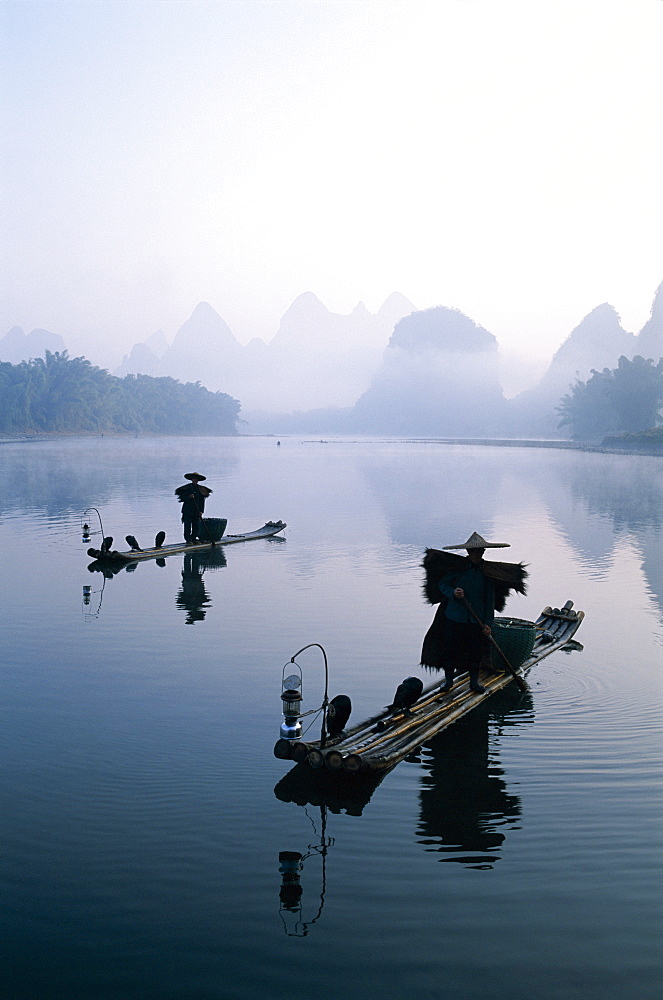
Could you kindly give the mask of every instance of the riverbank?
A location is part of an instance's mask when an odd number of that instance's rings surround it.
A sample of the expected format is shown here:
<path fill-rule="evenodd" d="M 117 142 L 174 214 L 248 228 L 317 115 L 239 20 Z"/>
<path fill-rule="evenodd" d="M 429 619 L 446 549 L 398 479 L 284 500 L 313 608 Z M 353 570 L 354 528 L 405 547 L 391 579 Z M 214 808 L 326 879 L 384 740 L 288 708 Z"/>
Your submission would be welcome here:
<path fill-rule="evenodd" d="M 578 452 L 624 455 L 643 455 L 653 457 L 663 457 L 663 441 L 642 439 L 637 435 L 631 435 L 632 440 L 618 443 L 618 439 L 596 443 L 557 439 L 460 438 L 430 437 L 375 438 L 376 442 L 395 441 L 418 443 L 430 443 L 452 445 L 573 450 Z M 27 434 L 10 437 L 0 436 L 0 444 L 18 444 L 74 438 L 84 439 L 91 438 L 131 438 L 152 437 L 156 435 L 119 434 L 115 433 L 86 433 L 44 432 L 36 435 Z M 178 435 L 178 437 L 258 437 L 277 438 L 276 434 L 252 435 Z M 335 438 L 316 439 L 312 441 L 328 444 L 341 439 Z M 364 442 L 373 438 L 355 438 Z M 166 439 L 174 435 L 158 435 Z M 288 435 L 283 435 L 283 439 L 287 441 Z"/>

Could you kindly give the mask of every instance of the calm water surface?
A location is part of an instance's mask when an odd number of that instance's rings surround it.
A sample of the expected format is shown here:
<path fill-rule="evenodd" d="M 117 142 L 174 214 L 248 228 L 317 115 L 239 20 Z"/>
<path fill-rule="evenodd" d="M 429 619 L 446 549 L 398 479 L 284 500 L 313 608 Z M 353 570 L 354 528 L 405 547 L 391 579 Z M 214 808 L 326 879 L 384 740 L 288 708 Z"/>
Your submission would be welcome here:
<path fill-rule="evenodd" d="M 654 458 L 403 442 L 246 439 L 97 440 L 0 445 L 2 644 L 3 998 L 25 1000 L 189 1000 L 408 997 L 418 1000 L 609 1000 L 658 998 L 661 990 L 661 668 L 663 664 L 663 464 Z M 571 601 L 587 615 L 577 636 L 584 650 L 553 654 L 532 671 L 527 695 L 511 685 L 371 787 L 333 789 L 324 797 L 271 752 L 279 733 L 281 668 L 302 645 L 321 643 L 330 661 L 331 693 L 350 693 L 356 720 L 386 705 L 403 677 L 419 673 L 420 644 L 434 612 L 422 599 L 422 551 L 463 541 L 474 530 L 513 547 L 500 557 L 530 563 L 529 593 L 510 600 L 506 613 L 533 620 L 545 605 Z M 93 504 L 120 548 L 128 532 L 146 546 L 161 528 L 176 542 L 181 530 L 174 490 L 188 470 L 204 472 L 213 491 L 207 512 L 228 518 L 228 533 L 242 532 L 280 518 L 289 523 L 284 538 L 227 547 L 212 560 L 175 557 L 106 578 L 90 571 L 80 530 L 82 511 Z M 322 701 L 323 657 L 315 647 L 302 655 L 305 709 Z M 294 890 L 282 890 L 279 852 L 302 854 Z"/>

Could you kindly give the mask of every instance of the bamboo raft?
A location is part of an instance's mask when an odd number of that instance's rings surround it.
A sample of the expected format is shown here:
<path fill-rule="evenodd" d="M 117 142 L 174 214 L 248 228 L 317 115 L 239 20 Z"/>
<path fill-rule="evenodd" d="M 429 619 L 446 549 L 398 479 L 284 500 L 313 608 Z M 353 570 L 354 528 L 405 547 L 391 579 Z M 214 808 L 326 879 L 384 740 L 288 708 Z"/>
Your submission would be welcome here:
<path fill-rule="evenodd" d="M 191 543 L 186 542 L 121 551 L 112 551 L 103 553 L 99 550 L 88 550 L 89 555 L 95 555 L 95 563 L 109 565 L 123 565 L 139 561 L 164 558 L 174 554 L 192 552 L 200 552 L 241 542 L 274 537 L 286 528 L 286 523 L 280 520 L 267 522 L 262 528 L 239 534 L 225 535 L 214 541 Z"/>
<path fill-rule="evenodd" d="M 483 674 L 480 680 L 486 691 L 481 694 L 470 690 L 468 674 L 462 674 L 457 677 L 450 692 L 441 693 L 444 677 L 425 687 L 416 703 L 407 711 L 387 709 L 325 740 L 311 741 L 279 739 L 274 747 L 274 755 L 279 759 L 306 763 L 312 768 L 357 775 L 385 771 L 393 767 L 425 742 L 472 710 L 481 702 L 513 681 L 512 673 L 506 671 Z M 531 652 L 518 669 L 519 676 L 525 674 L 542 659 L 563 648 L 583 648 L 572 640 L 584 617 L 584 611 L 574 611 L 571 600 L 561 608 L 546 607 L 533 624 L 537 634 Z"/>

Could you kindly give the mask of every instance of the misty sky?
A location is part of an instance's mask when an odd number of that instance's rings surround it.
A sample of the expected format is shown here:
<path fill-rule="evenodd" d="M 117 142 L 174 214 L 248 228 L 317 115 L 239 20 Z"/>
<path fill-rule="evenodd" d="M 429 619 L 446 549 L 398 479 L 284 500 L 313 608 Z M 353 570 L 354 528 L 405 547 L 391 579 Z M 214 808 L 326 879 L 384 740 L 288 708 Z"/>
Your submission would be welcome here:
<path fill-rule="evenodd" d="M 110 364 L 159 328 L 171 339 L 199 301 L 209 301 L 243 344 L 255 335 L 270 340 L 295 296 L 311 290 L 334 312 L 349 312 L 361 299 L 372 312 L 395 290 L 421 308 L 441 304 L 459 308 L 496 335 L 504 351 L 546 360 L 593 306 L 609 300 L 634 333 L 647 320 L 655 289 L 663 278 L 663 58 L 663 3 L 653 0 L 582 2 L 499 0 L 375 2 L 141 0 L 2 2 L 2 251 L 0 337 L 15 325 L 60 333 L 73 353 L 86 353 L 95 363 Z"/>

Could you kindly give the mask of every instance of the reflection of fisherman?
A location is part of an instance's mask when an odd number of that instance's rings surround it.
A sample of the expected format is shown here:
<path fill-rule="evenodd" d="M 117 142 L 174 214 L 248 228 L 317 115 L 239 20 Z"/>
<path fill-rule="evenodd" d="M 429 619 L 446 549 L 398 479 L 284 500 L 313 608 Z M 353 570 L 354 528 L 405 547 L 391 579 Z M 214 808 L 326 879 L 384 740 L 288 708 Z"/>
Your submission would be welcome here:
<path fill-rule="evenodd" d="M 183 523 L 184 540 L 189 544 L 193 544 L 198 540 L 205 540 L 200 538 L 200 524 L 205 506 L 205 499 L 212 493 L 211 489 L 199 484 L 207 478 L 197 473 L 188 473 L 183 477 L 191 482 L 176 489 L 175 493 L 182 505 L 181 519 Z"/>
<path fill-rule="evenodd" d="M 187 612 L 186 624 L 192 624 L 205 618 L 206 609 L 210 602 L 203 579 L 204 568 L 197 553 L 185 553 L 182 573 L 182 584 L 181 589 L 176 599 L 176 604 Z"/>
<path fill-rule="evenodd" d="M 490 868 L 500 857 L 500 848 L 505 839 L 505 831 L 516 824 L 521 811 L 520 799 L 508 790 L 499 761 L 494 758 L 494 749 L 489 755 L 489 733 L 496 723 L 500 726 L 511 713 L 516 713 L 519 728 L 533 719 L 531 697 L 510 686 L 478 706 L 475 710 L 444 730 L 428 743 L 420 789 L 420 824 L 417 833 L 427 851 L 439 851 L 439 861 L 457 862 L 470 867 Z"/>
<path fill-rule="evenodd" d="M 485 690 L 479 682 L 479 672 L 485 648 L 485 636 L 490 636 L 495 610 L 502 611 L 511 588 L 524 594 L 526 573 L 522 564 L 495 563 L 483 561 L 484 549 L 508 547 L 508 543 L 490 543 L 474 532 L 465 543 L 445 547 L 443 551 L 427 549 L 424 564 L 426 571 L 426 595 L 431 603 L 441 603 L 435 619 L 424 641 L 421 664 L 437 669 L 444 669 L 446 679 L 442 691 L 447 692 L 452 688 L 454 673 L 469 672 L 470 689 L 481 694 Z M 467 558 L 447 554 L 448 550 L 466 549 Z M 484 624 L 479 625 L 470 612 L 468 603 Z"/>

